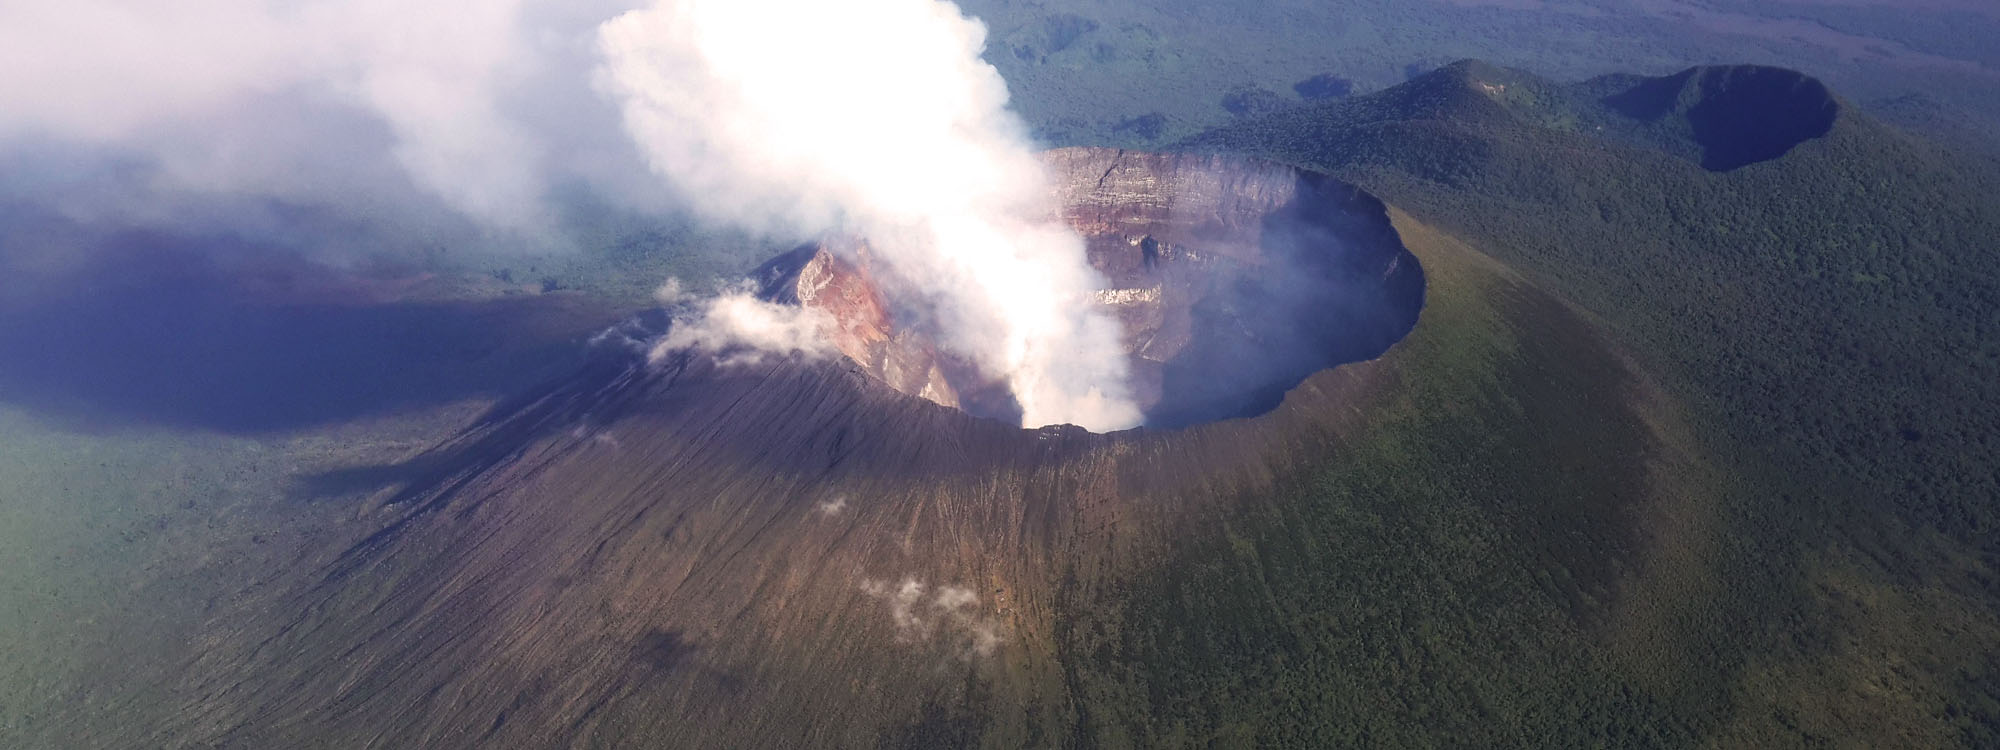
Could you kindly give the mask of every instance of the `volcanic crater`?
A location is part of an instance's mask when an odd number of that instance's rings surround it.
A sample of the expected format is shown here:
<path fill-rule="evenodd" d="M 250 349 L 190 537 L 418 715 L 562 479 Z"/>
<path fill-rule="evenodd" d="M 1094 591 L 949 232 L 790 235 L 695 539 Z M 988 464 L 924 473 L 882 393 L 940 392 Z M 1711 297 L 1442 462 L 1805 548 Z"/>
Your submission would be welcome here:
<path fill-rule="evenodd" d="M 1094 303 L 1120 324 L 1131 373 L 1129 385 L 1148 426 L 1171 428 L 1269 412 L 1308 375 L 1333 366 L 1377 357 L 1414 327 L 1424 300 L 1422 270 L 1391 227 L 1381 202 L 1336 179 L 1274 163 L 1221 155 L 1142 153 L 1100 148 L 1066 148 L 1042 154 L 1059 200 L 1060 219 L 1085 238 L 1089 263 L 1106 282 Z M 762 265 L 755 273 L 765 298 L 825 311 L 833 322 L 828 334 L 833 345 L 867 374 L 899 391 L 984 417 L 1019 423 L 1022 413 L 1003 383 L 940 347 L 920 316 L 899 308 L 891 291 L 900 284 L 874 258 L 865 239 L 841 238 L 803 246 Z"/>

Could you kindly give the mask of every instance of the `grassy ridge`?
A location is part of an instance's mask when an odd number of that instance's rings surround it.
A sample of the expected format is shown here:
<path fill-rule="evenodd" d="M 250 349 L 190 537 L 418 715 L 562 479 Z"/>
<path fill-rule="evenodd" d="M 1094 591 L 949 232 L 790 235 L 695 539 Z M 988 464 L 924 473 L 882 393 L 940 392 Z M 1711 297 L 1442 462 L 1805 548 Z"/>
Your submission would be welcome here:
<path fill-rule="evenodd" d="M 1899 569 L 1960 570 L 1968 561 L 1944 559 L 1930 536 L 1855 542 L 1826 536 L 1818 519 L 1802 518 L 1767 494 L 1775 479 L 1755 456 L 1731 456 L 1734 440 L 1704 432 L 1701 422 L 1605 338 L 1602 328 L 1461 243 L 1404 215 L 1397 224 L 1431 281 L 1423 324 L 1384 359 L 1356 367 L 1386 368 L 1395 386 L 1340 452 L 1270 497 L 1250 498 L 1245 509 L 1185 520 L 1164 560 L 1126 580 L 1114 601 L 1070 599 L 1058 642 L 1082 716 L 1069 739 L 1076 746 L 1800 746 L 1852 740 L 1876 746 L 1982 746 L 1993 739 L 1994 702 L 1988 660 L 2000 637 L 1986 597 L 1945 580 L 1913 584 Z"/>
<path fill-rule="evenodd" d="M 1716 561 L 1677 556 L 1670 550 L 1714 544 L 1703 523 L 1668 526 L 1661 518 L 1712 513 L 1714 487 L 1675 436 L 1658 430 L 1643 385 L 1604 341 L 1577 315 L 1470 250 L 1404 217 L 1399 223 L 1430 278 L 1429 303 L 1419 329 L 1373 367 L 1388 368 L 1397 385 L 1343 450 L 1278 496 L 1255 499 L 1245 512 L 1189 521 L 1166 565 L 1134 580 L 1118 606 L 1076 601 L 1065 654 L 1096 704 L 1081 744 L 1338 746 L 1342 745 L 1623 746 L 1687 743 L 1727 717 L 1728 679 L 1743 651 L 1701 648 L 1734 624 L 1728 600 L 1685 596 L 1660 602 L 1662 591 L 1715 590 Z"/>

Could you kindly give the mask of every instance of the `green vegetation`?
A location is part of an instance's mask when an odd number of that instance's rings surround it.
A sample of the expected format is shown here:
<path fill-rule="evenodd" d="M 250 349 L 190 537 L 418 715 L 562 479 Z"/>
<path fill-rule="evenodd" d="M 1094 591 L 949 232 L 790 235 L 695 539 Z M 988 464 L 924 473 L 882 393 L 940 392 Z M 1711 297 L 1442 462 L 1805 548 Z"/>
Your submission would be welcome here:
<path fill-rule="evenodd" d="M 1600 320 L 1685 411 L 1695 462 L 1647 480 L 1615 462 L 1627 428 L 1657 422 L 1597 393 L 1612 379 L 1576 341 L 1553 308 L 1486 302 L 1498 315 L 1465 315 L 1467 287 L 1450 285 L 1449 258 L 1420 253 L 1434 280 L 1425 322 L 1403 347 L 1407 401 L 1317 480 L 1177 552 L 1166 582 L 1133 591 L 1126 619 L 1082 640 L 1126 674 L 1146 676 L 1153 716 L 1192 710 L 1191 739 L 1229 730 L 1301 731 L 1314 741 L 1470 744 L 1806 744 L 1867 735 L 1875 744 L 1993 744 L 2000 720 L 1991 650 L 2000 644 L 1991 566 L 2000 516 L 1993 426 L 2000 423 L 1994 310 L 2000 310 L 1999 207 L 1986 198 L 2000 181 L 1981 167 L 1845 110 L 1824 137 L 1801 142 L 1783 157 L 1722 172 L 1706 169 L 1684 113 L 1640 123 L 1597 102 L 1636 79 L 1561 86 L 1516 72 L 1469 63 L 1355 102 L 1296 110 L 1214 132 L 1190 145 L 1253 152 L 1336 172 L 1491 254 Z M 1571 497 L 1623 507 L 1635 485 L 1712 509 L 1664 516 L 1707 519 L 1715 539 L 1667 541 L 1709 551 L 1665 566 L 1636 562 L 1607 521 L 1562 504 Z M 1621 662 L 1618 630 L 1592 626 L 1660 585 L 1649 605 L 1678 608 L 1636 652 L 1683 671 L 1659 683 L 1635 676 L 1657 668 Z M 1626 583 L 1566 597 L 1548 584 L 1582 572 Z M 1552 539 L 1605 553 L 1566 560 L 1535 547 Z M 1551 524 L 1509 527 L 1506 510 L 1544 509 Z M 1252 721 L 1258 699 L 1293 703 L 1281 720 Z M 1435 338 L 1482 318 L 1485 333 L 1449 346 Z M 1652 444 L 1640 453 L 1684 455 Z"/>
<path fill-rule="evenodd" d="M 1411 222 L 1402 229 L 1427 269 L 1431 300 L 1421 326 L 1386 359 L 1362 367 L 1387 370 L 1390 398 L 1315 471 L 1243 511 L 1187 521 L 1169 537 L 1185 538 L 1162 563 L 1135 578 L 1120 605 L 1076 601 L 1067 654 L 1091 694 L 1125 697 L 1092 708 L 1092 739 L 1143 746 L 1652 746 L 1684 743 L 1727 719 L 1726 677 L 1740 651 L 1707 647 L 1731 628 L 1731 602 L 1710 598 L 1647 611 L 1622 597 L 1671 585 L 1714 588 L 1708 561 L 1676 559 L 1654 545 L 1713 545 L 1699 530 L 1677 530 L 1658 542 L 1652 520 L 1665 513 L 1703 513 L 1715 489 L 1687 467 L 1645 457 L 1688 450 L 1646 427 L 1644 388 L 1578 315 L 1462 247 Z M 1631 647 L 1640 638 L 1661 638 L 1673 655 Z"/>
<path fill-rule="evenodd" d="M 253 437 L 173 430 L 123 428 L 78 432 L 5 407 L 0 413 L 0 536 L 0 630 L 10 636 L 0 643 L 0 736 L 8 747 L 41 747 L 24 737 L 44 737 L 61 716 L 79 711 L 141 726 L 177 703 L 162 694 L 131 692 L 131 687 L 158 685 L 181 670 L 202 624 L 235 597 L 265 589 L 273 577 L 297 564 L 299 555 L 356 526 L 352 496 L 301 495 L 296 475 L 340 466 L 394 460 L 438 442 L 479 413 L 479 402 L 459 402 L 311 430 Z"/>
<path fill-rule="evenodd" d="M 1993 425 L 2000 424 L 2000 344 L 1992 311 L 2000 308 L 2000 262 L 1990 252 L 2000 229 L 2000 205 L 1990 201 L 2000 177 L 1846 109 L 1825 138 L 1805 141 L 1784 158 L 1720 174 L 1665 154 L 1599 137 L 1601 125 L 1564 129 L 1543 124 L 1559 109 L 1538 104 L 1563 90 L 1516 73 L 1467 64 L 1357 106 L 1305 109 L 1215 133 L 1199 144 L 1246 149 L 1346 174 L 1390 201 L 1480 244 L 1630 335 L 1653 368 L 1673 375 L 1749 444 L 1770 450 L 1786 474 L 1823 479 L 1911 522 L 1990 547 L 2000 520 Z M 1488 97 L 1481 85 L 1520 87 L 1528 96 Z M 1612 123 L 1622 116 L 1597 110 L 1579 122 Z"/>

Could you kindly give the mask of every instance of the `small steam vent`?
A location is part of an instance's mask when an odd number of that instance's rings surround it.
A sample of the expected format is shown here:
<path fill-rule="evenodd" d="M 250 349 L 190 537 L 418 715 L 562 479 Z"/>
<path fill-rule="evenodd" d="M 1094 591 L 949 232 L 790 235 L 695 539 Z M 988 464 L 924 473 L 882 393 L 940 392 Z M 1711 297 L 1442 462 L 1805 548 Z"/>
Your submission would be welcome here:
<path fill-rule="evenodd" d="M 1278 406 L 1286 392 L 1319 370 L 1379 356 L 1414 327 L 1423 303 L 1423 274 L 1390 225 L 1384 206 L 1366 193 L 1324 175 L 1245 158 L 1194 154 L 1154 154 L 1074 147 L 1046 152 L 1042 157 L 1056 185 L 1063 219 L 1085 239 L 1090 264 L 1106 280 L 1094 302 L 1121 325 L 1133 391 L 1149 427 L 1169 428 L 1261 414 Z M 1017 422 L 1021 413 L 1004 384 L 936 346 L 918 317 L 904 314 L 885 301 L 883 273 L 872 264 L 865 240 L 809 245 L 772 261 L 760 273 L 769 296 L 827 312 L 834 322 L 834 344 L 861 369 L 899 391 L 982 416 Z"/>

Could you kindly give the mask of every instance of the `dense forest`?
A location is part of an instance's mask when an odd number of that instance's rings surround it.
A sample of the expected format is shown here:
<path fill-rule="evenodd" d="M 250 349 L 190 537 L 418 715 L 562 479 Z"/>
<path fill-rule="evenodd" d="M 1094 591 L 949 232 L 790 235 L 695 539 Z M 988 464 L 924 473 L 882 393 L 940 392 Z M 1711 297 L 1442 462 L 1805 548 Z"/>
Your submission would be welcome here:
<path fill-rule="evenodd" d="M 1085 0 L 1056 7 L 1025 0 L 970 0 L 960 4 L 991 27 L 988 58 L 1009 81 L 1024 114 L 1053 142 L 1079 145 L 1109 139 L 1133 145 L 1159 145 L 1194 135 L 1229 117 L 1235 94 L 1260 90 L 1276 96 L 1259 98 L 1296 105 L 1332 92 L 1376 93 L 1464 57 L 1532 70 L 1557 80 L 1577 80 L 1610 73 L 1667 74 L 1695 64 L 1752 63 L 1810 70 L 1847 95 L 1866 103 L 1914 97 L 1919 107 L 1878 109 L 1900 124 L 1968 129 L 1989 143 L 2000 130 L 2000 68 L 1987 41 L 2000 31 L 2000 14 L 1972 0 L 1945 0 L 1914 13 L 1895 3 L 1815 0 L 1659 0 L 1641 3 L 1601 0 L 1546 3 L 1374 0 L 1287 0 L 1234 7 L 1180 0 Z M 1116 126 L 1147 116 L 1159 116 L 1159 137 Z M 1309 83 L 1317 79 L 1346 82 L 1331 89 Z"/>
<path fill-rule="evenodd" d="M 1439 374 L 1409 373 L 1416 384 L 1438 381 L 1440 417 L 1418 402 L 1390 420 L 1392 442 L 1358 445 L 1315 484 L 1179 551 L 1173 577 L 1130 595 L 1121 652 L 1104 651 L 1097 663 L 1148 663 L 1153 713 L 1208 717 L 1192 725 L 1286 742 L 1674 745 L 1696 742 L 1812 744 L 1866 733 L 1877 741 L 1992 745 L 2000 728 L 1992 571 L 2000 513 L 1993 426 L 2000 423 L 2000 272 L 1994 172 L 1873 120 L 1804 75 L 1770 68 L 1700 69 L 1661 79 L 1618 77 L 1565 85 L 1470 61 L 1376 95 L 1271 115 L 1203 135 L 1185 147 L 1244 151 L 1333 171 L 1499 259 L 1582 310 L 1689 407 L 1689 445 L 1713 466 L 1619 479 L 1616 425 L 1642 419 L 1600 395 L 1615 369 L 1584 351 L 1548 347 L 1588 336 L 1560 328 L 1562 306 L 1524 309 L 1523 294 L 1471 296 L 1504 311 L 1490 328 L 1516 344 L 1468 343 L 1436 361 L 1473 360 L 1552 391 L 1509 393 L 1517 412 L 1468 412 Z M 1699 563 L 1640 563 L 1613 510 L 1642 485 L 1667 483 L 1716 503 L 1721 530 Z M 1639 653 L 1676 662 L 1638 664 L 1621 656 L 1614 602 L 1639 590 L 1678 611 Z M 1236 714 L 1273 695 L 1300 702 L 1281 731 Z M 1434 287 L 1426 326 L 1466 305 L 1457 292 Z M 1857 681 L 1896 699 L 1852 704 L 1814 694 L 1851 690 Z M 1300 659 L 1342 681 L 1295 683 Z M 1639 581 L 1592 587 L 1591 574 L 1617 579 L 1640 567 Z M 1404 639 L 1351 641 L 1353 633 L 1399 632 Z M 1376 722 L 1383 716 L 1431 716 L 1417 725 Z M 1421 330 L 1405 346 L 1429 352 Z"/>

